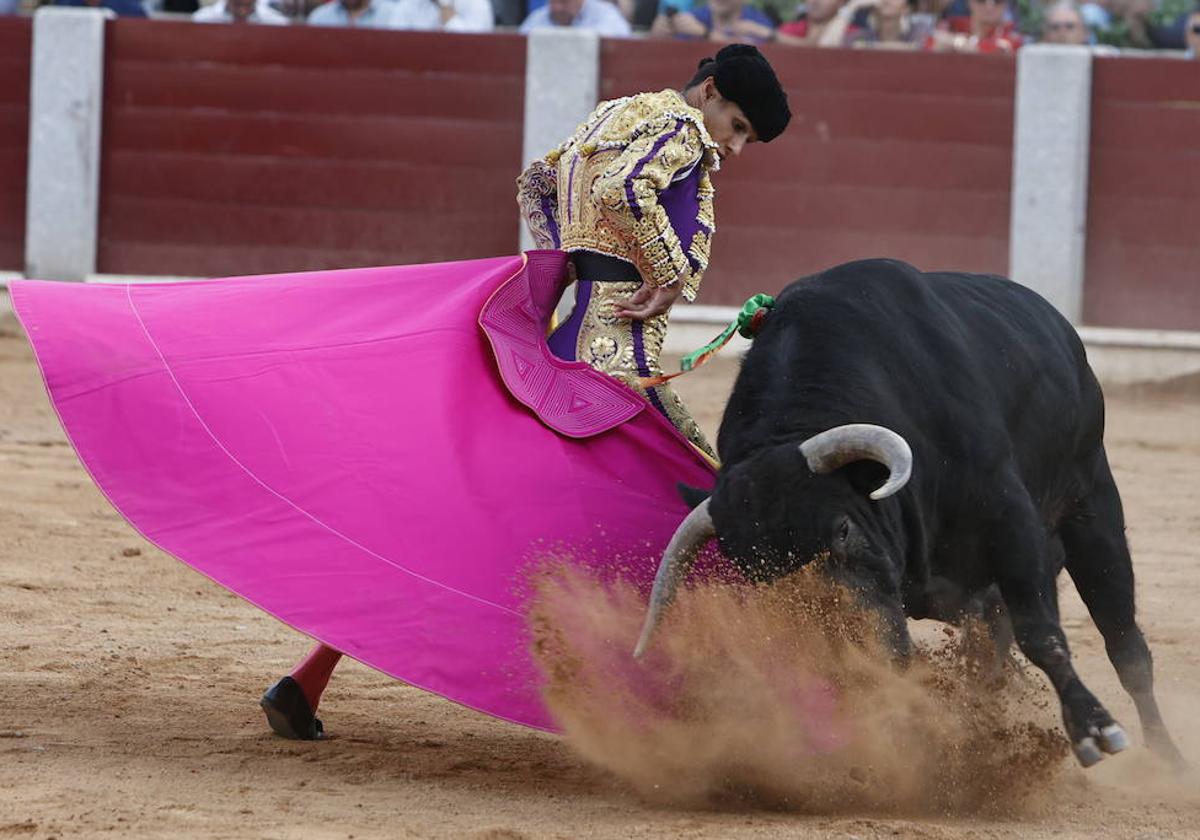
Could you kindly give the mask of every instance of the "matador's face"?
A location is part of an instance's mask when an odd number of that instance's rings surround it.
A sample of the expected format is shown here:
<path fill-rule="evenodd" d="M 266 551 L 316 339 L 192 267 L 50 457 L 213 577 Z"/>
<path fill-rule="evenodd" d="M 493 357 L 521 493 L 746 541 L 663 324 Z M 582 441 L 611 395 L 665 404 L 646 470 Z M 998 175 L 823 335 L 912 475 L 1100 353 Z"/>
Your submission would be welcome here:
<path fill-rule="evenodd" d="M 714 80 L 710 77 L 701 84 L 700 99 L 700 109 L 704 117 L 705 128 L 718 146 L 721 159 L 739 155 L 746 144 L 757 141 L 757 136 L 750 121 L 741 108 L 734 102 L 723 97 L 716 88 Z"/>

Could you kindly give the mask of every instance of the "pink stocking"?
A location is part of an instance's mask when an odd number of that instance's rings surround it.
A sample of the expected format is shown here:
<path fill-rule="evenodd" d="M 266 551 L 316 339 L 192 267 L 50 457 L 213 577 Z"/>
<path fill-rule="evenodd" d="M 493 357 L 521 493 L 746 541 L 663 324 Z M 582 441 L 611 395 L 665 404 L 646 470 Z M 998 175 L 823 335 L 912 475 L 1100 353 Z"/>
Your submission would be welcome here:
<path fill-rule="evenodd" d="M 318 643 L 292 671 L 291 676 L 299 685 L 311 709 L 315 713 L 322 695 L 337 664 L 342 656 L 342 652 Z"/>

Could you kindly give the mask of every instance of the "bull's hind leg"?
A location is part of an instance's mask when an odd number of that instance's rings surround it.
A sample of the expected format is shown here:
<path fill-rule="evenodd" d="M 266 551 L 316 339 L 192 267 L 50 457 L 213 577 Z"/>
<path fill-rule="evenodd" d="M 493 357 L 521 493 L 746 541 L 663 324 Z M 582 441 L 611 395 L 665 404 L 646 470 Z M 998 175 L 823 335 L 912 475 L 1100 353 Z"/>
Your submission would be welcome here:
<path fill-rule="evenodd" d="M 1176 766 L 1184 763 L 1163 722 L 1153 691 L 1153 667 L 1151 654 L 1135 618 L 1134 577 L 1125 533 L 1121 500 L 1102 452 L 1096 462 L 1093 490 L 1060 526 L 1060 533 L 1066 552 L 1066 567 L 1104 640 L 1107 652 L 1124 688 L 1134 700 L 1147 744 L 1155 753 Z"/>

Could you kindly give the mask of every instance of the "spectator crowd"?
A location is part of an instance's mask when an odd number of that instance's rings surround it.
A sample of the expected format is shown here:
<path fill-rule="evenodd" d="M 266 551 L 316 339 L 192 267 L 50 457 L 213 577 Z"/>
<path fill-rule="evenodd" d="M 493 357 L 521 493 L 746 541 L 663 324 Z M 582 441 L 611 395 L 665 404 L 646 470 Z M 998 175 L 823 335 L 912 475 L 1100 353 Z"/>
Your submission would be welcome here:
<path fill-rule="evenodd" d="M 654 38 L 778 44 L 801 47 L 841 47 L 993 53 L 1010 53 L 1031 42 L 1147 49 L 1185 49 L 1190 57 L 1200 56 L 1200 0 L 892 0 L 47 0 L 58 6 L 103 6 L 122 16 L 190 15 L 196 22 L 326 26 L 458 32 L 482 32 L 514 28 L 523 33 L 542 28 L 571 27 L 594 30 L 607 37 L 645 36 Z M 0 15 L 30 12 L 39 0 L 0 0 Z"/>

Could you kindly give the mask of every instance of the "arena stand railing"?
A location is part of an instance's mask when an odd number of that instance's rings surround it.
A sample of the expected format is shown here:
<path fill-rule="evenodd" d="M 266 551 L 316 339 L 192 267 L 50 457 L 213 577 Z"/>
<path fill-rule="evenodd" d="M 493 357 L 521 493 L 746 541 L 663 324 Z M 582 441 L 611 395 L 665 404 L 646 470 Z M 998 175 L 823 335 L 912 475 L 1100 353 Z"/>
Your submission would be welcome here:
<path fill-rule="evenodd" d="M 96 252 L 77 276 L 216 276 L 468 258 L 513 252 L 520 247 L 512 180 L 538 143 L 525 135 L 532 116 L 557 108 L 559 124 L 571 124 L 597 99 L 681 84 L 678 72 L 710 50 L 704 44 L 604 39 L 544 85 L 529 72 L 557 32 L 536 37 L 191 25 L 172 21 L 110 20 L 105 24 L 98 113 Z M 1200 331 L 1200 289 L 1192 280 L 1200 248 L 1186 222 L 1200 217 L 1200 173 L 1191 150 L 1200 147 L 1200 96 L 1187 63 L 1167 58 L 1124 59 L 1064 48 L 1027 48 L 1014 57 L 766 48 L 787 85 L 795 116 L 791 129 L 772 145 L 731 163 L 717 176 L 719 232 L 701 308 L 683 310 L 716 321 L 751 292 L 777 289 L 795 277 L 844 260 L 886 254 L 921 266 L 1011 274 L 1043 292 L 1078 323 L 1090 327 Z M 0 269 L 20 270 L 33 261 L 24 247 L 25 152 L 31 35 L 28 19 L 0 20 L 0 168 Z M 593 96 L 555 103 L 552 89 L 571 80 Z M 49 191 L 31 183 L 31 198 Z"/>

